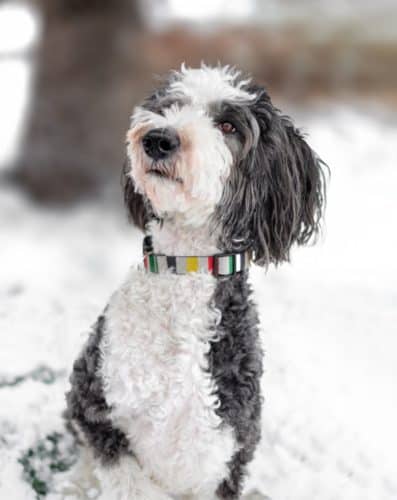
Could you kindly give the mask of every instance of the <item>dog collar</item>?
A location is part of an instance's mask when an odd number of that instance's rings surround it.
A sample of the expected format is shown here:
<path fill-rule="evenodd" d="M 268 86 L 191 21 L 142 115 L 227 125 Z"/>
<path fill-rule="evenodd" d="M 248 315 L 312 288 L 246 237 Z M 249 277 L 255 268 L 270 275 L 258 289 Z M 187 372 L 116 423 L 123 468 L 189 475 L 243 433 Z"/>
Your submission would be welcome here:
<path fill-rule="evenodd" d="M 248 270 L 251 258 L 251 252 L 247 251 L 235 253 L 216 254 L 211 256 L 169 256 L 162 254 L 154 254 L 150 235 L 144 238 L 143 247 L 144 258 L 143 260 L 146 271 L 154 273 L 160 273 L 168 271 L 175 274 L 182 275 L 194 272 L 206 272 L 219 277 L 236 275 L 235 274 Z"/>

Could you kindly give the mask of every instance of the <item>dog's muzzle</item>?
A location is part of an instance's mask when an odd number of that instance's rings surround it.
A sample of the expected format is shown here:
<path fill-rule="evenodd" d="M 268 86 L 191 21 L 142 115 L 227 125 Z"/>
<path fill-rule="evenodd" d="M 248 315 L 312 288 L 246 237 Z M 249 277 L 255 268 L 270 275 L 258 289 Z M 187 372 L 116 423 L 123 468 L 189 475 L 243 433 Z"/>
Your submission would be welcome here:
<path fill-rule="evenodd" d="M 158 129 L 153 129 L 146 133 L 142 139 L 142 143 L 145 153 L 151 158 L 156 161 L 165 160 L 172 156 L 180 147 L 180 140 L 176 130 L 169 128 L 156 128 Z"/>

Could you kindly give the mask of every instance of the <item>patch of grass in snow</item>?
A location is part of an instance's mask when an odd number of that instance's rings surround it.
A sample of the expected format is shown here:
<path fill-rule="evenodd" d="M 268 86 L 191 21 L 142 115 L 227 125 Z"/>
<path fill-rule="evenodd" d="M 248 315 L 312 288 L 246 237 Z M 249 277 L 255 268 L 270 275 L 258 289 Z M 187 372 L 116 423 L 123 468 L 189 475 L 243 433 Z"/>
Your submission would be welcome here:
<path fill-rule="evenodd" d="M 12 377 L 0 375 L 0 389 L 4 387 L 13 387 L 18 385 L 29 379 L 41 382 L 45 384 L 51 384 L 58 378 L 63 375 L 64 375 L 64 371 L 56 371 L 49 367 L 45 365 L 39 365 L 38 367 L 31 371 L 21 375 L 12 376 Z"/>
<path fill-rule="evenodd" d="M 29 483 L 36 494 L 36 500 L 40 500 L 48 494 L 51 489 L 53 475 L 57 473 L 64 472 L 70 469 L 77 459 L 77 447 L 73 437 L 69 434 L 62 434 L 55 432 L 38 441 L 34 447 L 28 449 L 18 461 L 23 466 L 24 476 L 25 480 Z"/>

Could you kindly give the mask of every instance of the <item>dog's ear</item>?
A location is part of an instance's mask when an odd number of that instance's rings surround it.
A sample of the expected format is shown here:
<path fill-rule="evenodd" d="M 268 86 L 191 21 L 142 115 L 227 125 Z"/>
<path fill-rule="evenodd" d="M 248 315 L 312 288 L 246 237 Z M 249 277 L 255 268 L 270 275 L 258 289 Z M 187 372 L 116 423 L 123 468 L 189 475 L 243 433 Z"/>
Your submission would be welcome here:
<path fill-rule="evenodd" d="M 127 158 L 123 166 L 122 177 L 122 183 L 124 191 L 124 201 L 130 218 L 136 226 L 145 231 L 146 227 L 152 216 L 150 207 L 148 202 L 141 193 L 137 192 L 134 182 L 130 174 L 130 163 Z"/>
<path fill-rule="evenodd" d="M 300 131 L 296 129 L 290 119 L 274 109 L 270 110 L 270 101 L 266 100 L 256 108 L 256 117 L 260 130 L 257 147 L 253 149 L 250 166 L 252 189 L 256 191 L 255 198 L 257 202 L 254 210 L 250 233 L 255 261 L 262 266 L 270 262 L 277 263 L 288 260 L 291 246 L 295 243 L 302 246 L 318 234 L 325 200 L 323 163 L 309 146 Z"/>
<path fill-rule="evenodd" d="M 323 163 L 310 148 L 302 135 L 293 125 L 290 119 L 282 115 L 273 106 L 267 94 L 263 91 L 251 108 L 253 118 L 251 147 L 248 153 L 232 171 L 229 177 L 220 206 L 219 215 L 222 225 L 222 242 L 227 250 L 235 249 L 235 241 L 242 241 L 253 250 L 253 260 L 260 265 L 276 264 L 289 260 L 290 248 L 295 243 L 302 245 L 318 234 L 324 203 L 324 182 Z"/>

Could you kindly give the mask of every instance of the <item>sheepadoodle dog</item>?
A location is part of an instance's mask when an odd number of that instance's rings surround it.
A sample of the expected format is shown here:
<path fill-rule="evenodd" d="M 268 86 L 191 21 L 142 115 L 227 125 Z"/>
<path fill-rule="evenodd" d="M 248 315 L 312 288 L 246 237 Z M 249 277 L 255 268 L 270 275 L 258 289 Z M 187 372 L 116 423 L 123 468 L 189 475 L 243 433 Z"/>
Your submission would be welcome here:
<path fill-rule="evenodd" d="M 290 120 L 274 107 L 267 92 L 229 67 L 210 67 L 203 65 L 197 69 L 182 67 L 180 71 L 171 73 L 160 87 L 134 110 L 127 136 L 127 162 L 123 173 L 125 201 L 131 220 L 145 232 L 143 265 L 130 270 L 128 277 L 111 298 L 74 365 L 67 400 L 66 419 L 86 449 L 90 450 L 101 473 L 101 499 L 236 499 L 241 498 L 244 476 L 260 439 L 262 352 L 259 340 L 257 311 L 252 301 L 248 276 L 250 264 L 265 266 L 289 260 L 290 247 L 307 243 L 318 233 L 324 197 L 322 163 Z"/>

